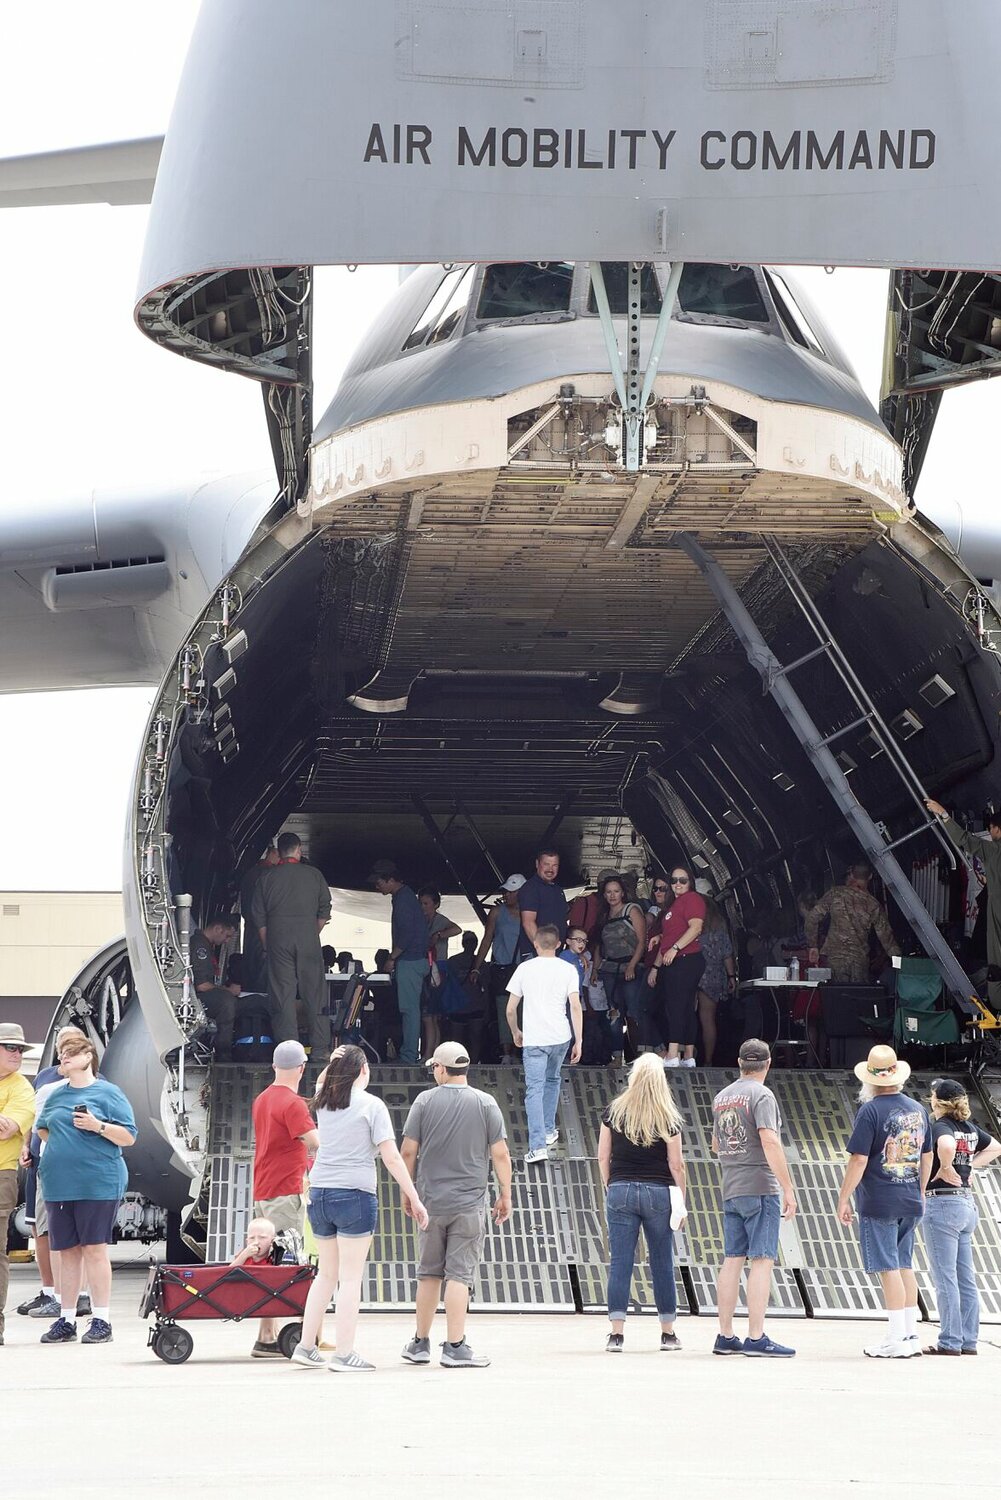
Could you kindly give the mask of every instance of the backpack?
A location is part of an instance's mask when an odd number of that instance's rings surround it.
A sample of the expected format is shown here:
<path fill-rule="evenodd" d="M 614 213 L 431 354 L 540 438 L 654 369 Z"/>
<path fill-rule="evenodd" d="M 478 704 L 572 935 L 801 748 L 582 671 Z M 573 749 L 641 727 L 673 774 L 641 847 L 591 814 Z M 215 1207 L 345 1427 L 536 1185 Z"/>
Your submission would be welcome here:
<path fill-rule="evenodd" d="M 641 910 L 636 903 L 628 903 L 620 917 L 608 921 L 601 930 L 600 938 L 603 961 L 623 962 L 631 959 L 636 947 L 636 935 L 630 919 L 631 910 Z"/>

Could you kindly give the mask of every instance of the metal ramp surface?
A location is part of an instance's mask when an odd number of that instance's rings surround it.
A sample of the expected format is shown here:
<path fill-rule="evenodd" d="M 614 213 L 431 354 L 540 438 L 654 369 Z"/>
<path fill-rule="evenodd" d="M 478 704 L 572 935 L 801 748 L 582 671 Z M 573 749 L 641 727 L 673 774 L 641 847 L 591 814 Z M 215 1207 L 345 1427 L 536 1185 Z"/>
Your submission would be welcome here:
<path fill-rule="evenodd" d="M 547 1163 L 526 1169 L 527 1129 L 520 1067 L 475 1068 L 472 1083 L 495 1096 L 504 1116 L 514 1163 L 512 1220 L 500 1229 L 489 1224 L 474 1300 L 479 1309 L 600 1312 L 606 1310 L 607 1248 L 603 1192 L 596 1157 L 601 1113 L 626 1080 L 624 1069 L 565 1069 L 559 1104 L 560 1143 Z M 842 1227 L 834 1216 L 858 1087 L 850 1072 L 775 1070 L 768 1079 L 778 1099 L 799 1210 L 795 1219 L 783 1223 L 771 1305 L 775 1317 L 862 1318 L 883 1316 L 877 1279 L 862 1270 L 856 1230 Z M 736 1076 L 731 1070 L 672 1071 L 670 1082 L 684 1119 L 689 1218 L 674 1246 L 679 1315 L 715 1313 L 715 1279 L 723 1254 L 719 1167 L 711 1153 L 712 1097 Z M 210 1108 L 207 1255 L 211 1261 L 228 1261 L 243 1242 L 252 1204 L 252 1100 L 271 1080 L 270 1068 L 214 1068 Z M 367 1308 L 414 1307 L 417 1246 L 415 1228 L 403 1212 L 396 1183 L 378 1171 L 378 1220 L 362 1294 Z M 1001 1179 L 989 1171 L 976 1178 L 980 1225 L 973 1249 L 985 1324 L 1001 1323 Z M 384 1067 L 375 1070 L 371 1089 L 386 1101 L 399 1139 L 413 1099 L 432 1084 L 422 1068 Z M 653 1311 L 652 1290 L 641 1236 L 633 1292 L 634 1311 Z M 934 1292 L 920 1235 L 915 1263 L 925 1315 L 935 1317 Z M 915 1073 L 909 1091 L 924 1099 L 929 1094 L 931 1075 Z M 997 1101 L 1001 1087 L 988 1091 L 982 1078 L 980 1108 Z"/>

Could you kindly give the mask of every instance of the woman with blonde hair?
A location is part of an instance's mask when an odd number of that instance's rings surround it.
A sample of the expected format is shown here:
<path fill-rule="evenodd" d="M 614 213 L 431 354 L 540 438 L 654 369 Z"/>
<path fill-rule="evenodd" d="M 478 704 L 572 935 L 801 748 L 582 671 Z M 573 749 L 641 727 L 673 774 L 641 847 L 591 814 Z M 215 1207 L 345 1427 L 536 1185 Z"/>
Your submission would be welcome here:
<path fill-rule="evenodd" d="M 682 1348 L 674 1331 L 677 1303 L 673 1261 L 673 1230 L 683 1222 L 686 1179 L 681 1140 L 682 1120 L 665 1076 L 663 1060 L 654 1053 L 645 1053 L 632 1064 L 626 1088 L 612 1102 L 602 1115 L 598 1151 L 599 1170 L 606 1189 L 606 1214 L 610 1255 L 607 1294 L 608 1316 L 612 1326 L 606 1345 L 607 1352 L 621 1352 L 639 1231 L 644 1229 L 655 1302 L 661 1325 L 661 1349 L 666 1352 Z M 672 1188 L 677 1196 L 672 1219 Z"/>
<path fill-rule="evenodd" d="M 932 1114 L 933 1165 L 927 1188 L 922 1228 L 936 1291 L 940 1329 L 938 1343 L 925 1348 L 926 1355 L 976 1355 L 979 1326 L 979 1300 L 972 1254 L 972 1239 L 979 1217 L 971 1186 L 972 1168 L 985 1166 L 1001 1155 L 1001 1144 L 972 1122 L 969 1101 L 963 1085 L 952 1079 L 937 1079 L 933 1082 L 930 1103 Z"/>

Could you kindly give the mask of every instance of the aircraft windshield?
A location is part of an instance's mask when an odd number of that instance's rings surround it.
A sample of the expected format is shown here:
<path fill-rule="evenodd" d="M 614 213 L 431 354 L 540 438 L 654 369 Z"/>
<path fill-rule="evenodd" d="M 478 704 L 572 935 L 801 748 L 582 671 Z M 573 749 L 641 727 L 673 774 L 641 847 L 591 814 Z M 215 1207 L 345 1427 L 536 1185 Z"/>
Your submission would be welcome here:
<path fill-rule="evenodd" d="M 730 318 L 738 321 L 768 323 L 769 317 L 754 271 L 750 267 L 692 263 L 686 265 L 682 274 L 678 295 L 679 310 L 687 314 Z"/>
<path fill-rule="evenodd" d="M 415 327 L 403 345 L 404 351 L 420 347 L 430 342 L 440 342 L 453 330 L 464 305 L 463 294 L 468 297 L 471 267 L 455 267 L 446 273 Z"/>
<path fill-rule="evenodd" d="M 486 269 L 478 309 L 478 318 L 486 320 L 512 319 L 569 312 L 574 267 L 572 263 L 510 263 L 489 265 Z"/>
<path fill-rule="evenodd" d="M 823 350 L 811 327 L 785 279 L 779 273 L 772 271 L 765 272 L 780 319 L 787 332 L 794 342 L 818 354 L 822 354 Z"/>
<path fill-rule="evenodd" d="M 627 312 L 628 266 L 623 262 L 602 262 L 603 275 L 610 308 L 613 315 L 624 316 Z M 659 313 L 662 303 L 661 289 L 652 265 L 645 263 L 641 276 L 641 313 L 655 315 Z M 589 294 L 588 311 L 593 314 L 598 311 L 592 284 Z"/>

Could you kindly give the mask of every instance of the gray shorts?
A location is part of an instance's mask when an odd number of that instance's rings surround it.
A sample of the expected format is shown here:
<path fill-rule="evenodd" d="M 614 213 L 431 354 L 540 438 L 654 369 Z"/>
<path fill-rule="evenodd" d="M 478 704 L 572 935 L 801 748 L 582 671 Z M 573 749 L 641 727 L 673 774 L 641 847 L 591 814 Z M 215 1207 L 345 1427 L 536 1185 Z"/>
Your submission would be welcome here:
<path fill-rule="evenodd" d="M 419 1232 L 420 1255 L 417 1273 L 418 1279 L 441 1279 L 454 1281 L 472 1287 L 481 1257 L 486 1229 L 485 1208 L 480 1207 L 451 1215 L 439 1216 L 431 1215 L 427 1229 Z"/>
<path fill-rule="evenodd" d="M 288 1230 L 293 1230 L 302 1235 L 304 1224 L 305 1201 L 302 1194 L 281 1196 L 270 1200 L 255 1201 L 253 1205 L 253 1217 L 269 1219 L 275 1226 L 276 1233 Z"/>
<path fill-rule="evenodd" d="M 34 1239 L 48 1235 L 48 1211 L 40 1190 L 36 1194 L 34 1229 Z"/>

